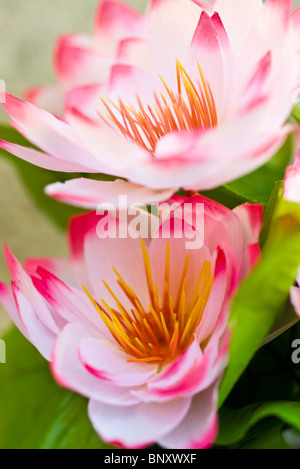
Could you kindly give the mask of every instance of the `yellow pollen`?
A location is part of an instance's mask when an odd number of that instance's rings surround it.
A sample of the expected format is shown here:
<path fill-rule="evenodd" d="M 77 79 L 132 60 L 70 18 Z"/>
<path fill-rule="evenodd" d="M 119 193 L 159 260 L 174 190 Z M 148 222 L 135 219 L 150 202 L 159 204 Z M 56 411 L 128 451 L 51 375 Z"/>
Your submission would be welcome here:
<path fill-rule="evenodd" d="M 141 101 L 140 96 L 136 96 L 138 106 L 136 110 L 130 103 L 125 104 L 119 97 L 118 104 L 110 100 L 105 100 L 101 98 L 103 104 L 107 112 L 105 117 L 99 113 L 99 116 L 111 127 L 118 130 L 127 138 L 137 143 L 149 151 L 154 152 L 158 140 L 168 133 L 176 131 L 189 131 L 195 129 L 210 129 L 214 127 L 218 124 L 218 118 L 214 98 L 208 82 L 205 78 L 199 62 L 197 64 L 200 79 L 194 83 L 178 59 L 176 65 L 177 87 L 177 92 L 175 93 L 170 89 L 162 77 L 159 75 L 166 92 L 166 97 L 162 94 L 153 93 L 155 104 L 151 107 L 150 105 L 144 106 Z"/>
<path fill-rule="evenodd" d="M 200 322 L 211 291 L 214 276 L 211 272 L 210 262 L 204 261 L 197 283 L 189 301 L 186 294 L 187 276 L 189 261 L 189 254 L 186 257 L 178 289 L 176 304 L 173 304 L 173 298 L 170 292 L 170 247 L 168 242 L 166 246 L 164 284 L 163 293 L 160 297 L 157 285 L 153 286 L 153 282 L 149 254 L 142 239 L 142 249 L 147 283 L 150 300 L 149 307 L 145 309 L 135 293 L 118 272 L 114 269 L 118 279 L 118 283 L 124 293 L 130 301 L 132 308 L 126 309 L 121 303 L 108 285 L 103 282 L 116 304 L 115 308 L 108 305 L 106 301 L 101 300 L 103 307 L 98 303 L 83 286 L 87 295 L 97 310 L 101 318 L 115 340 L 128 355 L 128 362 L 161 363 L 172 360 L 182 353 L 190 344 L 193 340 L 195 332 Z"/>

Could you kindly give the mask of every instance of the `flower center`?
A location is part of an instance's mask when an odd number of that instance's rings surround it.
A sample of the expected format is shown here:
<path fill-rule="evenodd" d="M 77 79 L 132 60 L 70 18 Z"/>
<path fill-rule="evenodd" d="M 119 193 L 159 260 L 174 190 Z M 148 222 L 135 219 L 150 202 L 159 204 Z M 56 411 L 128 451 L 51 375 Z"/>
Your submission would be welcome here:
<path fill-rule="evenodd" d="M 114 339 L 130 356 L 127 361 L 132 362 L 140 362 L 161 363 L 175 358 L 187 348 L 193 340 L 194 333 L 200 322 L 211 291 L 214 275 L 210 273 L 210 262 L 204 261 L 192 298 L 187 301 L 186 294 L 187 273 L 189 262 L 189 255 L 186 256 L 176 300 L 170 293 L 170 248 L 168 242 L 166 247 L 164 285 L 164 292 L 161 299 L 159 294 L 157 284 L 153 284 L 149 254 L 142 240 L 143 257 L 147 282 L 150 298 L 149 310 L 145 310 L 141 302 L 131 287 L 127 284 L 119 273 L 114 269 L 117 276 L 119 285 L 131 303 L 130 311 L 124 307 L 107 284 L 103 282 L 109 292 L 116 303 L 116 307 L 111 307 L 102 299 L 103 306 L 97 303 L 87 290 L 83 287 Z"/>
<path fill-rule="evenodd" d="M 111 128 L 116 128 L 127 138 L 135 142 L 153 153 L 158 140 L 168 133 L 176 131 L 189 131 L 195 129 L 210 129 L 214 127 L 218 124 L 218 120 L 216 108 L 213 95 L 209 85 L 198 62 L 199 79 L 194 83 L 178 59 L 176 63 L 177 85 L 177 92 L 175 93 L 169 88 L 161 76 L 160 78 L 166 91 L 166 96 L 153 92 L 155 104 L 151 107 L 150 105 L 143 106 L 140 97 L 136 95 L 138 107 L 136 108 L 129 104 L 125 104 L 120 98 L 117 104 L 110 100 L 105 101 L 101 98 L 107 112 L 106 118 L 100 114 L 100 116 Z"/>

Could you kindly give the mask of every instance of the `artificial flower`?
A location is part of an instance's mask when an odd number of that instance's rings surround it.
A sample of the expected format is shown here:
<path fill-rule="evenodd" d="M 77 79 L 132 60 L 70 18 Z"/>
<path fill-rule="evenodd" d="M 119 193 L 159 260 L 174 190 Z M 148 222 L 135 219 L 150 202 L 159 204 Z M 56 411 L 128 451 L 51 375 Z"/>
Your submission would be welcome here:
<path fill-rule="evenodd" d="M 70 229 L 71 256 L 69 260 L 49 259 L 31 259 L 23 268 L 7 247 L 6 260 L 13 279 L 11 287 L 1 283 L 0 300 L 17 326 L 51 364 L 53 375 L 59 384 L 89 398 L 88 414 L 94 428 L 104 441 L 128 448 L 141 448 L 156 442 L 167 448 L 205 448 L 211 446 L 217 433 L 217 400 L 219 383 L 227 362 L 227 355 L 230 333 L 227 328 L 229 301 L 241 281 L 249 272 L 259 257 L 258 239 L 261 226 L 262 206 L 246 204 L 231 210 L 201 196 L 186 198 L 177 196 L 159 209 L 164 214 L 150 237 L 140 238 L 139 228 L 134 228 L 132 217 L 125 227 L 131 236 L 114 239 L 116 226 L 123 228 L 121 216 L 88 214 L 73 219 Z M 140 223 L 151 222 L 154 215 L 139 211 Z M 186 244 L 192 238 L 199 240 L 202 247 L 191 249 Z M 167 238 L 162 235 L 167 226 L 171 233 Z M 204 223 L 196 223 L 198 214 Z"/>
<path fill-rule="evenodd" d="M 193 191 L 210 189 L 250 172 L 270 159 L 283 142 L 290 128 L 285 122 L 290 114 L 299 84 L 299 30 L 300 10 L 291 11 L 292 0 L 268 0 L 265 4 L 260 0 L 217 0 L 210 5 L 188 0 L 152 0 L 143 20 L 145 38 L 136 37 L 122 41 L 122 57 L 110 67 L 109 78 L 85 92 L 85 87 L 75 90 L 62 120 L 31 104 L 8 95 L 4 107 L 11 118 L 11 122 L 26 138 L 40 148 L 42 152 L 2 141 L 1 147 L 19 157 L 47 169 L 68 172 L 105 173 L 127 180 L 126 191 L 123 180 L 117 179 L 113 184 L 89 178 L 82 178 L 48 186 L 47 193 L 55 198 L 80 206 L 95 208 L 103 201 L 110 199 L 112 193 L 136 193 L 140 202 L 164 200 L 180 188 Z M 139 25 L 141 20 L 139 16 L 132 22 Z"/>
<path fill-rule="evenodd" d="M 32 87 L 26 91 L 26 98 L 37 106 L 58 116 L 63 117 L 64 109 L 70 107 L 74 101 L 83 96 L 88 99 L 89 92 L 94 91 L 109 79 L 111 67 L 115 62 L 126 61 L 122 51 L 128 39 L 143 38 L 145 34 L 145 21 L 142 15 L 135 11 L 130 5 L 113 0 L 101 0 L 95 16 L 94 34 L 70 34 L 59 37 L 56 43 L 54 53 L 54 70 L 57 84 Z"/>

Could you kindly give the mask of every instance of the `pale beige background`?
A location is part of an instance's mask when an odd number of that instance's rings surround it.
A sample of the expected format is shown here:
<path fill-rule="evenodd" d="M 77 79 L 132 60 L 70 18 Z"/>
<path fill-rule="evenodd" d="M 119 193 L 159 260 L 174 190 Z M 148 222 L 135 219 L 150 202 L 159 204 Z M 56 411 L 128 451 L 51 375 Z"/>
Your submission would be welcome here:
<path fill-rule="evenodd" d="M 21 98 L 24 88 L 38 84 L 48 83 L 54 80 L 52 61 L 53 46 L 58 35 L 79 31 L 92 31 L 95 11 L 99 2 L 94 0 L 0 0 L 0 79 L 5 80 L 7 91 Z M 20 182 L 11 164 L 7 161 L 0 160 L 0 280 L 8 282 L 10 278 L 5 265 L 2 246 L 6 241 L 17 257 L 22 261 L 29 256 L 54 256 L 65 255 L 67 251 L 64 234 L 50 222 L 44 214 L 35 206 Z M 0 330 L 9 325 L 7 316 L 0 305 Z M 142 10 L 147 1 L 141 0 L 127 1 L 135 5 L 138 9 Z M 0 119 L 5 120 L 5 114 L 1 108 L 0 113 Z"/>
<path fill-rule="evenodd" d="M 78 31 L 92 31 L 94 16 L 99 0 L 0 0 L 0 78 L 6 82 L 7 90 L 11 93 L 21 97 L 24 88 L 38 84 L 47 83 L 53 81 L 52 52 L 55 39 L 58 35 Z M 0 280 L 9 282 L 9 276 L 6 269 L 2 252 L 3 243 L 7 242 L 15 254 L 20 260 L 24 260 L 27 256 L 54 256 L 65 255 L 67 251 L 64 236 L 34 205 L 22 186 L 9 161 L 0 160 Z M 147 5 L 147 0 L 127 0 L 141 10 Z M 8 325 L 7 315 L 0 309 L 0 329 Z M 4 119 L 4 113 L 0 109 L 0 119 Z M 300 0 L 296 0 L 295 4 L 300 4 Z"/>

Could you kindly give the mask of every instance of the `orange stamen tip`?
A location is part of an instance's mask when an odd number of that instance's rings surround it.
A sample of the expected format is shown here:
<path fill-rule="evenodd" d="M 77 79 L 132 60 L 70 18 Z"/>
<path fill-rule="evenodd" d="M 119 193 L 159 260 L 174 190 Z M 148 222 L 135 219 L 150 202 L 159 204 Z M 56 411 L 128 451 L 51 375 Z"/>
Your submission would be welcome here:
<path fill-rule="evenodd" d="M 144 106 L 139 95 L 136 92 L 137 109 L 129 103 L 125 104 L 119 96 L 117 105 L 110 100 L 101 100 L 107 112 L 106 117 L 100 116 L 109 126 L 120 132 L 126 138 L 133 141 L 152 153 L 154 152 L 158 140 L 168 133 L 175 131 L 189 131 L 195 129 L 210 129 L 214 127 L 218 124 L 218 118 L 214 98 L 210 87 L 204 76 L 202 69 L 197 60 L 197 66 L 200 80 L 194 82 L 177 58 L 176 63 L 177 89 L 176 92 L 170 89 L 163 77 L 159 75 L 166 94 L 153 92 L 153 96 L 155 104 L 152 107 L 149 103 Z"/>

